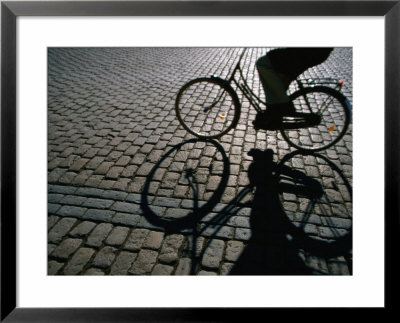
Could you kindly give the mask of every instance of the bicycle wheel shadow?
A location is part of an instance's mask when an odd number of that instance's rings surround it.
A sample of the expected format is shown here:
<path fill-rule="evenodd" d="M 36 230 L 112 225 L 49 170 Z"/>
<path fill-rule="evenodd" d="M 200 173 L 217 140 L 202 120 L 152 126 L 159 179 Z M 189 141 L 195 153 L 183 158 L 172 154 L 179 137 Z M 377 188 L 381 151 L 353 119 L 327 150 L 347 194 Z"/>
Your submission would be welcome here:
<path fill-rule="evenodd" d="M 157 227 L 162 227 L 168 234 L 183 232 L 190 232 L 194 230 L 201 219 L 210 212 L 221 199 L 228 181 L 230 173 L 230 165 L 229 160 L 222 146 L 215 140 L 190 139 L 172 147 L 167 151 L 152 169 L 148 175 L 141 195 L 141 209 L 148 222 Z M 219 182 L 214 189 L 212 194 L 207 201 L 200 202 L 200 186 L 198 178 L 210 175 L 213 171 L 213 163 L 209 162 L 205 165 L 198 167 L 191 165 L 187 165 L 181 169 L 182 173 L 181 180 L 184 179 L 184 185 L 187 185 L 191 190 L 192 195 L 190 208 L 187 208 L 177 216 L 169 217 L 151 208 L 149 199 L 152 181 L 157 177 L 157 171 L 160 170 L 163 163 L 169 164 L 171 159 L 182 149 L 186 146 L 190 148 L 199 143 L 204 144 L 203 149 L 207 145 L 214 149 L 214 155 L 218 155 L 217 159 L 220 167 L 217 175 Z M 202 169 L 206 174 L 200 174 Z M 208 160 L 213 158 L 207 157 Z"/>
<path fill-rule="evenodd" d="M 303 155 L 299 152 L 288 154 L 279 164 L 273 163 L 273 150 L 252 150 L 249 154 L 254 157 L 248 171 L 250 185 L 254 187 L 255 191 L 250 218 L 252 235 L 246 247 L 231 270 L 229 275 L 297 275 L 328 274 L 328 269 L 320 266 L 309 266 L 307 262 L 336 257 L 341 256 L 346 258 L 350 273 L 352 268 L 350 257 L 352 246 L 352 231 L 351 226 L 344 230 L 336 230 L 334 226 L 330 221 L 328 212 L 323 212 L 326 228 L 330 228 L 334 234 L 327 239 L 323 239 L 315 235 L 310 235 L 305 229 L 313 215 L 316 201 L 324 201 L 326 193 L 320 181 L 307 175 L 303 172 L 286 165 L 284 163 L 298 155 Z M 294 217 L 290 217 L 288 210 L 285 210 L 281 197 L 284 193 L 307 201 L 303 208 L 304 212 L 292 212 Z M 337 174 L 344 184 L 345 188 L 351 196 L 351 187 L 337 166 L 323 156 L 314 154 L 308 154 L 305 156 L 317 156 L 325 161 Z M 296 215 L 298 222 L 293 221 Z"/>

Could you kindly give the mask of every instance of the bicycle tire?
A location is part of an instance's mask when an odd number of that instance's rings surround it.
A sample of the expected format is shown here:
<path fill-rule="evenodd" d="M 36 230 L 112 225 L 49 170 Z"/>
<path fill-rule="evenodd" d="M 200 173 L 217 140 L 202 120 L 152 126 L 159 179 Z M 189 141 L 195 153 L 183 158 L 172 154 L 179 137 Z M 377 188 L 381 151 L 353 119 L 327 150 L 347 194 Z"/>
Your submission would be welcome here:
<path fill-rule="evenodd" d="M 230 85 L 222 79 L 210 77 L 212 78 L 199 78 L 190 81 L 183 86 L 178 93 L 175 103 L 175 109 L 177 117 L 181 125 L 190 133 L 202 139 L 215 139 L 219 138 L 236 126 L 239 119 L 240 111 L 240 104 L 236 93 Z"/>
<path fill-rule="evenodd" d="M 321 122 L 317 125 L 295 129 L 284 129 L 285 120 L 280 131 L 284 139 L 292 146 L 300 150 L 305 151 L 317 152 L 328 148 L 332 146 L 342 139 L 346 132 L 350 123 L 351 117 L 351 105 L 347 98 L 341 93 L 331 88 L 322 86 L 303 88 L 289 96 L 295 106 L 296 112 L 305 113 L 315 113 L 320 116 Z"/>

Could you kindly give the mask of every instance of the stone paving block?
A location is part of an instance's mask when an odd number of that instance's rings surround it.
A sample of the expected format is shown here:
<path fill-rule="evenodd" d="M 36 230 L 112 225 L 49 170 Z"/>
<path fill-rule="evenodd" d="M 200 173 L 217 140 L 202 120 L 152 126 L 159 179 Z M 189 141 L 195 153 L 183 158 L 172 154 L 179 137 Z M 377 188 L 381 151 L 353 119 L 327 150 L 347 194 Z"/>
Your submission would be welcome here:
<path fill-rule="evenodd" d="M 142 228 L 151 230 L 155 230 L 162 231 L 165 229 L 164 227 L 160 225 L 156 225 L 149 221 L 145 216 L 141 216 L 139 223 L 137 225 L 138 228 Z"/>
<path fill-rule="evenodd" d="M 112 219 L 112 222 L 118 224 L 124 225 L 133 226 L 137 225 L 141 219 L 141 216 L 136 214 L 123 213 L 117 212 Z"/>
<path fill-rule="evenodd" d="M 87 235 L 96 225 L 95 223 L 87 221 L 84 221 L 75 227 L 69 234 L 72 237 L 77 238 L 81 238 Z"/>
<path fill-rule="evenodd" d="M 79 196 L 73 195 L 65 195 L 60 201 L 61 204 L 64 204 L 77 206 L 81 206 L 86 199 L 86 197 Z"/>
<path fill-rule="evenodd" d="M 113 275 L 127 275 L 128 271 L 131 267 L 137 256 L 137 253 L 133 253 L 124 251 L 122 251 L 117 257 L 111 268 L 110 274 Z"/>
<path fill-rule="evenodd" d="M 84 214 L 83 219 L 99 221 L 109 222 L 112 220 L 111 219 L 115 213 L 114 211 L 105 210 L 95 209 L 90 209 Z"/>
<path fill-rule="evenodd" d="M 198 274 L 198 275 L 205 276 L 216 276 L 217 274 L 216 272 L 201 270 Z"/>
<path fill-rule="evenodd" d="M 120 191 L 105 190 L 103 194 L 103 198 L 106 199 L 116 201 L 124 201 L 128 195 L 128 193 Z"/>
<path fill-rule="evenodd" d="M 318 274 L 328 274 L 328 266 L 326 260 L 322 258 L 315 256 L 309 255 L 306 259 L 306 263 L 307 267 L 315 273 Z"/>
<path fill-rule="evenodd" d="M 47 274 L 50 275 L 57 275 L 64 264 L 52 260 L 48 262 L 48 269 Z"/>
<path fill-rule="evenodd" d="M 119 246 L 123 244 L 129 232 L 129 228 L 125 227 L 114 227 L 113 229 L 106 240 L 105 243 L 112 246 Z"/>
<path fill-rule="evenodd" d="M 335 275 L 350 275 L 350 273 L 348 265 L 344 257 L 336 257 L 338 258 L 327 259 L 327 263 L 328 269 L 330 274 Z"/>
<path fill-rule="evenodd" d="M 236 262 L 239 258 L 244 249 L 244 243 L 240 241 L 229 241 L 228 243 L 227 241 L 227 246 L 225 254 L 225 260 L 232 262 Z"/>
<path fill-rule="evenodd" d="M 60 204 L 48 203 L 48 212 L 49 214 L 53 214 L 57 213 L 57 212 L 61 206 Z"/>
<path fill-rule="evenodd" d="M 104 191 L 100 189 L 87 187 L 81 187 L 83 188 L 78 188 L 78 190 L 74 193 L 77 195 L 88 197 L 101 197 Z"/>
<path fill-rule="evenodd" d="M 113 262 L 115 257 L 118 250 L 118 249 L 108 246 L 106 246 L 101 249 L 96 255 L 92 263 L 93 266 L 105 269 L 109 267 L 112 263 Z"/>
<path fill-rule="evenodd" d="M 184 209 L 176 208 L 168 208 L 166 211 L 165 216 L 166 218 L 173 219 L 178 219 L 183 218 L 189 215 L 190 213 L 190 211 Z"/>
<path fill-rule="evenodd" d="M 124 169 L 124 167 L 118 166 L 112 166 L 109 170 L 106 175 L 106 178 L 116 179 L 120 176 Z"/>
<path fill-rule="evenodd" d="M 98 225 L 97 225 L 95 229 L 93 229 L 93 230 L 89 236 L 86 243 L 88 246 L 95 247 L 100 247 L 112 229 L 113 225 L 106 223 L 102 223 Z"/>
<path fill-rule="evenodd" d="M 222 267 L 221 265 L 220 275 L 229 275 L 234 267 L 234 264 L 232 263 L 223 263 Z"/>
<path fill-rule="evenodd" d="M 141 194 L 131 193 L 126 197 L 126 202 L 132 202 L 138 204 L 140 204 L 142 200 L 142 196 Z"/>
<path fill-rule="evenodd" d="M 209 245 L 206 247 L 201 263 L 204 267 L 211 269 L 218 269 L 222 260 L 225 245 L 224 241 L 216 239 L 212 239 Z"/>
<path fill-rule="evenodd" d="M 252 233 L 251 234 L 251 229 L 243 228 L 237 228 L 235 231 L 235 239 L 237 240 L 246 241 L 250 240 Z"/>
<path fill-rule="evenodd" d="M 149 233 L 149 230 L 145 229 L 133 229 L 131 233 L 126 242 L 124 246 L 124 249 L 131 251 L 139 251 L 141 248 L 146 238 Z"/>
<path fill-rule="evenodd" d="M 48 255 L 50 255 L 57 246 L 57 245 L 49 243 L 48 246 Z"/>
<path fill-rule="evenodd" d="M 48 230 L 50 230 L 57 222 L 57 221 L 61 218 L 53 215 L 52 215 L 48 217 Z"/>
<path fill-rule="evenodd" d="M 129 273 L 133 275 L 141 275 L 150 274 L 156 262 L 158 254 L 156 251 L 148 250 L 144 249 L 139 252 L 138 256 L 129 270 Z"/>
<path fill-rule="evenodd" d="M 86 164 L 88 163 L 89 159 L 85 158 L 80 158 L 73 163 L 69 169 L 73 171 L 78 171 L 82 169 L 85 165 Z"/>
<path fill-rule="evenodd" d="M 157 250 L 160 248 L 164 238 L 164 232 L 150 231 L 146 238 L 145 242 L 144 240 L 143 248 L 154 249 L 152 250 Z"/>
<path fill-rule="evenodd" d="M 157 264 L 153 269 L 151 275 L 171 275 L 172 271 L 173 273 L 174 268 L 170 266 L 161 264 Z"/>
<path fill-rule="evenodd" d="M 62 194 L 58 194 L 52 193 L 54 194 L 48 194 L 48 203 L 57 203 L 65 196 Z"/>
<path fill-rule="evenodd" d="M 136 204 L 132 203 L 122 202 L 115 202 L 112 207 L 112 211 L 113 210 L 120 212 L 126 213 L 139 214 L 141 213 L 140 206 Z"/>
<path fill-rule="evenodd" d="M 68 262 L 63 271 L 64 275 L 75 275 L 79 274 L 90 260 L 94 254 L 96 252 L 92 249 L 86 248 L 80 248 L 73 256 L 71 260 Z"/>
<path fill-rule="evenodd" d="M 103 199 L 93 198 L 89 198 L 85 200 L 83 204 L 84 207 L 102 209 L 107 209 L 115 202 L 112 200 Z"/>
<path fill-rule="evenodd" d="M 72 206 L 68 205 L 64 205 L 57 211 L 57 215 L 59 215 L 65 217 L 69 216 L 72 217 L 82 217 L 85 213 L 87 209 L 82 207 Z"/>
<path fill-rule="evenodd" d="M 184 239 L 184 235 L 172 234 L 174 235 L 167 236 L 164 241 L 162 248 L 160 252 L 159 261 L 164 263 L 167 264 L 171 264 L 175 263 L 178 259 L 178 254 L 179 250 L 182 245 Z"/>
<path fill-rule="evenodd" d="M 192 274 L 192 262 L 193 260 L 189 258 L 180 258 L 178 265 L 174 274 L 175 275 L 188 275 Z"/>
<path fill-rule="evenodd" d="M 59 182 L 60 178 L 66 173 L 66 170 L 65 169 L 61 169 L 57 168 L 58 169 L 53 169 L 48 175 L 48 182 L 51 183 L 55 183 Z"/>
<path fill-rule="evenodd" d="M 162 206 L 170 208 L 178 208 L 182 200 L 170 198 L 164 197 L 157 197 L 152 201 L 152 205 L 158 206 Z"/>
<path fill-rule="evenodd" d="M 66 261 L 69 257 L 71 255 L 79 248 L 82 243 L 82 239 L 72 239 L 68 238 L 61 242 L 57 247 L 52 253 L 52 257 L 62 260 Z"/>
<path fill-rule="evenodd" d="M 106 274 L 100 269 L 98 268 L 90 268 L 83 274 L 85 275 L 102 276 Z"/>
<path fill-rule="evenodd" d="M 201 235 L 207 237 L 212 238 L 214 237 L 224 239 L 232 239 L 234 236 L 234 230 L 236 230 L 232 227 L 226 226 L 210 226 L 206 224 L 201 226 Z"/>
<path fill-rule="evenodd" d="M 55 185 L 48 185 L 48 192 L 51 193 L 58 193 L 66 195 L 74 193 L 76 191 L 76 187 L 67 186 Z"/>
<path fill-rule="evenodd" d="M 186 256 L 191 258 L 195 258 L 199 257 L 202 251 L 204 245 L 205 239 L 204 237 L 200 236 L 194 236 L 192 235 L 187 237 L 183 251 L 183 252 L 182 256 L 185 257 Z"/>
<path fill-rule="evenodd" d="M 51 242 L 55 243 L 59 243 L 62 239 L 70 230 L 76 222 L 78 220 L 71 218 L 64 218 L 59 221 L 54 226 L 50 231 L 48 235 L 48 241 Z"/>
<path fill-rule="evenodd" d="M 250 218 L 249 217 L 239 216 L 234 216 L 229 219 L 227 224 L 236 227 L 247 228 L 251 228 L 250 222 Z"/>
<path fill-rule="evenodd" d="M 97 169 L 104 160 L 106 158 L 99 156 L 94 156 L 86 165 L 85 167 L 88 169 L 94 170 Z"/>

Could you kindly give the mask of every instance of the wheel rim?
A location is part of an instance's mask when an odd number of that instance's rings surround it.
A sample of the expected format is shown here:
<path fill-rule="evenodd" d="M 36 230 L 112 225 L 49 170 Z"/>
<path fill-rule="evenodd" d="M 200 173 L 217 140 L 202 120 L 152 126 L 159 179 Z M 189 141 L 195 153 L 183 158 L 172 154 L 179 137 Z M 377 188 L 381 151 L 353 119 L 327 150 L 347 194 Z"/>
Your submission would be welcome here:
<path fill-rule="evenodd" d="M 214 82 L 208 78 L 201 80 L 196 80 L 187 84 L 178 95 L 176 102 L 176 111 L 179 120 L 186 130 L 195 135 L 202 138 L 217 138 L 228 132 L 233 126 L 235 122 L 235 102 L 232 94 L 218 82 Z"/>
<path fill-rule="evenodd" d="M 281 132 L 284 138 L 293 146 L 299 149 L 309 151 L 319 151 L 328 148 L 340 140 L 347 130 L 349 121 L 348 111 L 342 99 L 331 94 L 320 90 L 311 90 L 302 95 L 299 93 L 292 98 L 295 107 L 297 112 L 306 113 L 310 113 L 310 107 L 312 112 L 318 114 L 321 120 L 319 125 L 297 129 L 283 129 Z M 306 103 L 308 102 L 310 106 Z"/>

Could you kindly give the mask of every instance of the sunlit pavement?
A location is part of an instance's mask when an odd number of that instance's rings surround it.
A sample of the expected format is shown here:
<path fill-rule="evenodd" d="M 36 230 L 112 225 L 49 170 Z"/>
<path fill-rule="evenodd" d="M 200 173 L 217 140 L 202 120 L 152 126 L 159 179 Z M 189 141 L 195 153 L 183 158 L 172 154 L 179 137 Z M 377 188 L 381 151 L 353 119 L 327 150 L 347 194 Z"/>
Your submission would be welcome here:
<path fill-rule="evenodd" d="M 242 112 L 238 126 L 218 141 L 200 142 L 184 130 L 175 117 L 174 103 L 177 92 L 185 82 L 197 77 L 215 74 L 226 76 L 238 58 L 241 49 L 225 48 L 109 48 L 49 49 L 48 137 L 48 275 L 311 275 L 351 275 L 352 209 L 351 189 L 352 181 L 352 126 L 343 139 L 333 147 L 314 156 L 299 154 L 285 142 L 278 132 L 255 131 L 251 125 L 256 113 L 242 97 Z M 304 77 L 332 77 L 344 79 L 344 93 L 352 103 L 352 52 L 348 47 L 335 50 L 325 63 L 306 72 Z M 284 176 L 313 178 L 322 190 L 322 196 L 317 202 L 301 192 L 282 189 L 274 176 L 277 172 Z M 258 76 L 254 69 L 255 62 L 267 49 L 249 49 L 246 59 L 246 74 L 254 90 L 260 94 Z M 254 157 L 247 154 L 254 148 L 259 150 Z"/>

